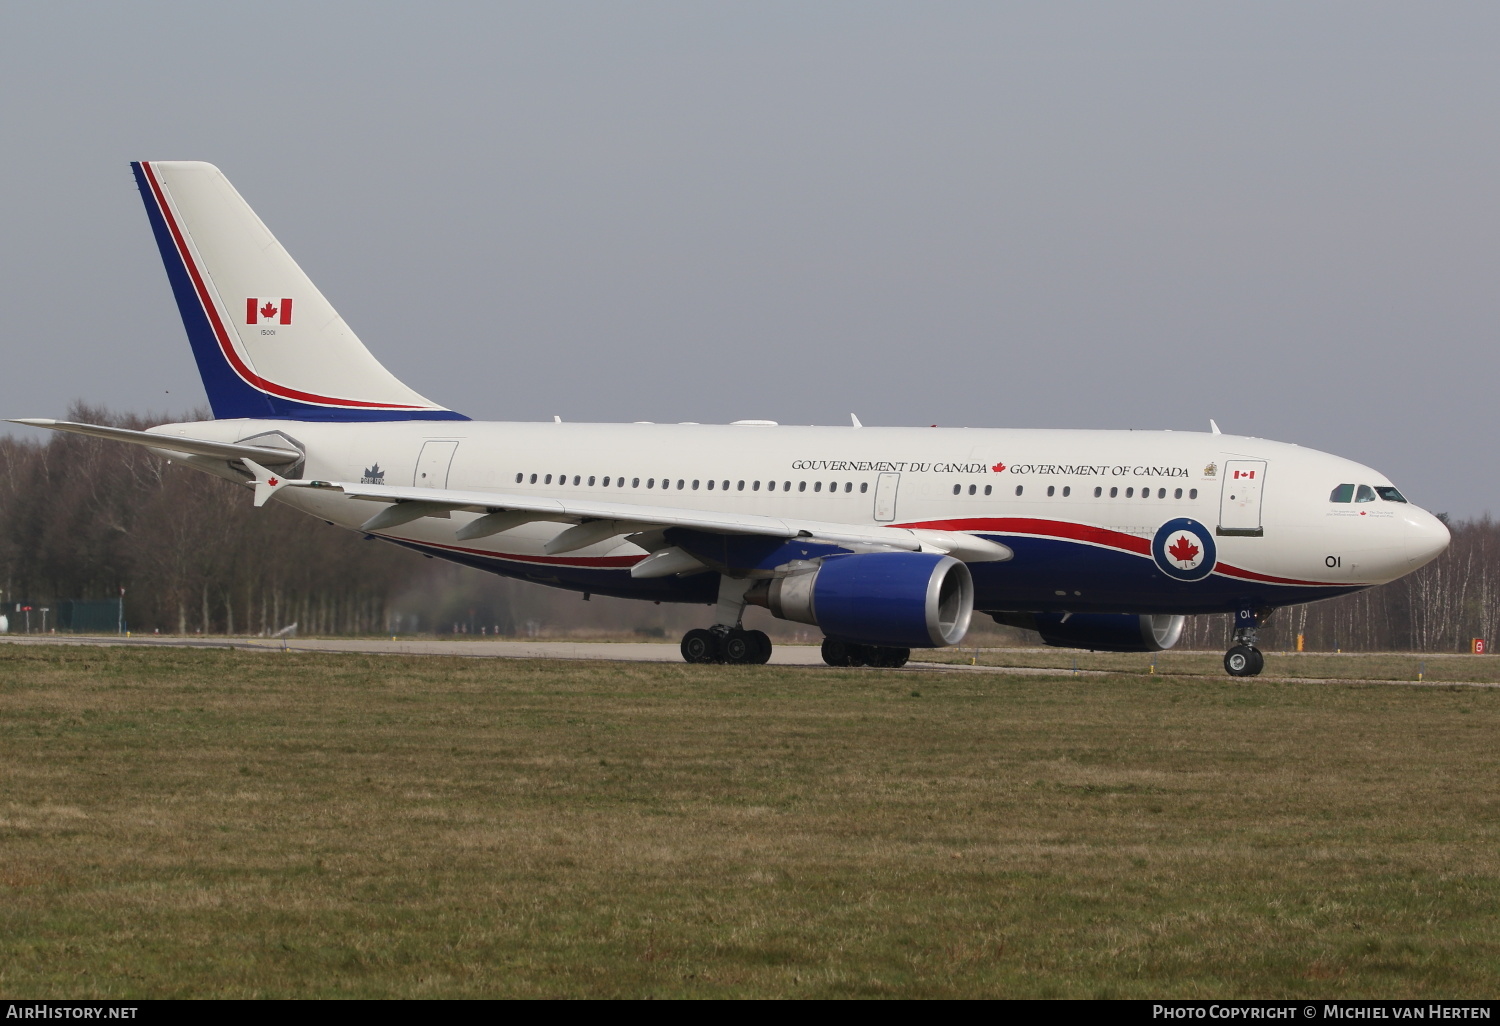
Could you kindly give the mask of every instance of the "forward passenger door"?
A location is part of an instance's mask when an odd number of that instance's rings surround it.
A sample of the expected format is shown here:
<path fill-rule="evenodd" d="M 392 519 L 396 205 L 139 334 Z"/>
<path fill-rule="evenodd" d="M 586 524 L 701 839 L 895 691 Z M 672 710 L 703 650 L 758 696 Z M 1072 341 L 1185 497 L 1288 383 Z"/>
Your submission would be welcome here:
<path fill-rule="evenodd" d="M 1254 460 L 1227 460 L 1224 465 L 1219 524 L 1216 533 L 1221 536 L 1240 536 L 1259 537 L 1264 535 L 1261 518 L 1262 492 L 1267 466 L 1266 461 Z"/>

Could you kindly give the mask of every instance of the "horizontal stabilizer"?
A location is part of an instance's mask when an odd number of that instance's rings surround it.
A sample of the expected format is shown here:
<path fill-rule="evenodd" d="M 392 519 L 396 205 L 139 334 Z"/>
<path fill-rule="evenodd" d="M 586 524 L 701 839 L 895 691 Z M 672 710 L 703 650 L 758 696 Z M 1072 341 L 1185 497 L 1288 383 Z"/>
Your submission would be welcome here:
<path fill-rule="evenodd" d="M 303 458 L 303 453 L 293 449 L 221 442 L 106 426 L 36 418 L 12 418 L 7 422 L 140 445 L 159 450 L 229 460 L 252 459 L 266 466 L 280 466 L 295 463 Z"/>

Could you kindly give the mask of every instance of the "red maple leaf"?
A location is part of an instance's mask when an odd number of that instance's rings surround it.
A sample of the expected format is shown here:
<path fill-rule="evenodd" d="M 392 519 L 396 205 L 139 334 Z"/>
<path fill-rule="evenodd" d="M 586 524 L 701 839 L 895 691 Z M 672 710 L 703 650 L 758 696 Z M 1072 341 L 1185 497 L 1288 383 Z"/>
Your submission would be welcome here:
<path fill-rule="evenodd" d="M 1198 546 L 1192 544 L 1187 535 L 1180 535 L 1167 551 L 1177 561 L 1187 563 L 1197 556 L 1200 550 Z"/>
<path fill-rule="evenodd" d="M 259 310 L 260 315 L 268 319 L 274 317 L 277 311 L 276 307 L 267 301 Z"/>
<path fill-rule="evenodd" d="M 998 473 L 1002 472 L 1006 469 L 1006 465 L 1002 462 L 993 465 L 992 470 L 994 473 Z"/>
<path fill-rule="evenodd" d="M 278 478 L 272 477 L 267 480 L 267 485 L 274 487 L 279 484 Z"/>

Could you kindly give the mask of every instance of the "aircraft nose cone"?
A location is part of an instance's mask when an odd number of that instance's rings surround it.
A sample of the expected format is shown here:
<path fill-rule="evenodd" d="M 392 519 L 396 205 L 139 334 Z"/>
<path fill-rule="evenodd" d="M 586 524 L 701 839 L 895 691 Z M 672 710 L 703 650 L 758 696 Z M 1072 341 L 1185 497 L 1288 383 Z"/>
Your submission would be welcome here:
<path fill-rule="evenodd" d="M 1415 570 L 1439 556 L 1450 545 L 1451 535 L 1446 525 L 1436 517 L 1420 509 L 1414 509 L 1408 517 L 1405 532 L 1406 546 L 1410 569 Z"/>

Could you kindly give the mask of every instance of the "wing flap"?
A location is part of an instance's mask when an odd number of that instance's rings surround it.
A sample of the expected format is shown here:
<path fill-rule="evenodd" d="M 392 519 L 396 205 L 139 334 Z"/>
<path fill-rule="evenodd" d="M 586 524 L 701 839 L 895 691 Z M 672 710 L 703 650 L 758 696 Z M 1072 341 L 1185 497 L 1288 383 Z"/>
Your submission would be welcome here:
<path fill-rule="evenodd" d="M 256 474 L 258 505 L 280 488 L 292 487 L 341 492 L 353 500 L 394 504 L 364 522 L 366 530 L 459 511 L 481 514 L 480 519 L 459 529 L 463 538 L 480 537 L 538 519 L 579 524 L 554 539 L 558 552 L 570 551 L 609 537 L 654 528 L 681 527 L 714 533 L 789 538 L 802 537 L 841 545 L 883 550 L 944 552 L 967 562 L 999 561 L 1011 558 L 1011 550 L 1004 545 L 967 533 L 895 528 L 618 502 L 546 498 L 510 494 L 310 480 L 278 480 L 269 471 L 246 462 Z M 421 512 L 400 509 L 414 503 Z"/>

